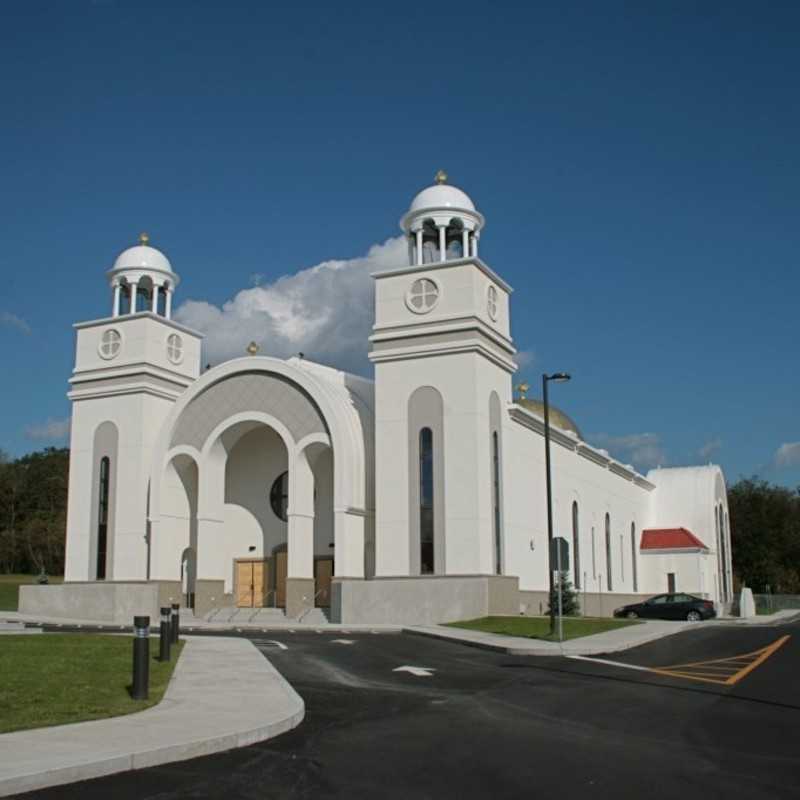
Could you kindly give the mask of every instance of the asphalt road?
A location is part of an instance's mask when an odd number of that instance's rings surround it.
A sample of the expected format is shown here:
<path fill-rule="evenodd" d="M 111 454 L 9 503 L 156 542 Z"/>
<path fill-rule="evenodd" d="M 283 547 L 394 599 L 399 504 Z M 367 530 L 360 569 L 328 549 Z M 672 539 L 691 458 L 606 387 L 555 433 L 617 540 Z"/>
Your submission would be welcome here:
<path fill-rule="evenodd" d="M 118 800 L 329 798 L 564 798 L 731 799 L 800 798 L 800 623 L 773 627 L 725 627 L 700 624 L 684 633 L 608 658 L 628 664 L 655 666 L 735 656 L 765 647 L 787 633 L 792 638 L 734 686 L 714 685 L 594 662 L 552 658 L 512 657 L 421 637 L 402 634 L 356 634 L 274 633 L 250 636 L 305 699 L 308 713 L 300 727 L 271 741 L 227 753 L 42 791 L 24 797 Z M 429 676 L 393 671 L 404 666 L 432 669 Z M 286 644 L 287 651 L 267 642 L 269 638 Z"/>

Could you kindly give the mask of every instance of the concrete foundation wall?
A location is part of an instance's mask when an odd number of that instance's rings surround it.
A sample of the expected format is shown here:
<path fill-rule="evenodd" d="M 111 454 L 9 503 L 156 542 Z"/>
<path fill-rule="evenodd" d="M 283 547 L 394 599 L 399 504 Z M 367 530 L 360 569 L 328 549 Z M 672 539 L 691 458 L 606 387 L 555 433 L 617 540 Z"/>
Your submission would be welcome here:
<path fill-rule="evenodd" d="M 427 576 L 421 577 L 378 578 L 369 580 L 332 579 L 331 622 L 350 623 L 428 624 L 478 618 L 493 613 L 518 614 L 516 578 L 488 576 Z"/>
<path fill-rule="evenodd" d="M 135 615 L 150 615 L 151 624 L 159 624 L 159 585 L 154 582 L 107 582 L 72 582 L 59 585 L 41 585 L 21 586 L 19 592 L 19 611 L 24 614 L 75 619 L 84 619 L 117 624 L 130 625 Z"/>
<path fill-rule="evenodd" d="M 194 612 L 196 616 L 201 616 L 211 611 L 215 608 L 220 608 L 233 605 L 233 595 L 224 591 L 224 580 L 197 579 L 195 586 L 195 607 Z"/>

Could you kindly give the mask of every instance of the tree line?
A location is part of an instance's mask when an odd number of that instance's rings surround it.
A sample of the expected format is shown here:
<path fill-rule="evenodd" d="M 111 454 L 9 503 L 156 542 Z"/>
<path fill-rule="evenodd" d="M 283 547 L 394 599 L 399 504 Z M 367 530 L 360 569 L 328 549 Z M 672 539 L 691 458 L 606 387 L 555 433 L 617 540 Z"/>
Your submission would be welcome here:
<path fill-rule="evenodd" d="M 0 451 L 0 573 L 38 573 L 42 571 L 55 575 L 63 574 L 64 562 L 69 449 L 48 448 L 12 460 Z M 757 592 L 800 594 L 800 488 L 793 490 L 753 477 L 740 480 L 731 486 L 728 493 L 734 572 L 736 577 Z"/>
<path fill-rule="evenodd" d="M 49 448 L 12 460 L 0 450 L 0 573 L 39 573 L 43 571 L 54 576 L 63 574 L 64 566 L 69 449 Z"/>

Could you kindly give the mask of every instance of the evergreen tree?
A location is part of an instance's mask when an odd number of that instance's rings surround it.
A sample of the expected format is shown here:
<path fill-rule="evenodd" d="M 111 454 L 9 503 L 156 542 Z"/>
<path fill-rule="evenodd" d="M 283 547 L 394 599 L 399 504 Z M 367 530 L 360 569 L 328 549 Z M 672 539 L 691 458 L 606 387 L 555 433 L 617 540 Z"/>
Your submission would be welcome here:
<path fill-rule="evenodd" d="M 558 585 L 561 584 L 561 590 L 562 616 L 578 616 L 580 613 L 580 607 L 578 593 L 574 588 L 567 572 L 563 571 L 557 574 L 558 581 L 554 581 L 553 589 L 550 595 L 547 615 L 551 613 L 550 608 L 554 609 L 556 614 L 558 613 Z"/>

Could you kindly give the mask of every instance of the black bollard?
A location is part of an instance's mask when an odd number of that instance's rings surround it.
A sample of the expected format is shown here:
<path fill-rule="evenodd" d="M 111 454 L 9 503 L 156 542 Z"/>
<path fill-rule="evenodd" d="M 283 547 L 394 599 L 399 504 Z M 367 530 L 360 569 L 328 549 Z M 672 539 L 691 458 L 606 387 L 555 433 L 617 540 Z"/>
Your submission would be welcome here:
<path fill-rule="evenodd" d="M 171 606 L 172 611 L 171 622 L 171 640 L 173 644 L 177 644 L 179 636 L 179 604 L 173 603 Z"/>
<path fill-rule="evenodd" d="M 160 637 L 159 660 L 167 663 L 170 659 L 170 647 L 172 635 L 171 630 L 171 615 L 169 607 L 162 607 L 160 610 L 161 615 L 160 628 Z"/>
<path fill-rule="evenodd" d="M 134 616 L 133 664 L 132 697 L 136 700 L 148 699 L 149 671 L 149 632 L 150 618 L 146 616 Z"/>

